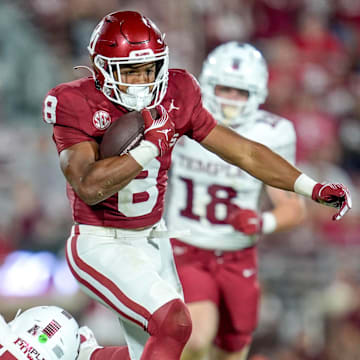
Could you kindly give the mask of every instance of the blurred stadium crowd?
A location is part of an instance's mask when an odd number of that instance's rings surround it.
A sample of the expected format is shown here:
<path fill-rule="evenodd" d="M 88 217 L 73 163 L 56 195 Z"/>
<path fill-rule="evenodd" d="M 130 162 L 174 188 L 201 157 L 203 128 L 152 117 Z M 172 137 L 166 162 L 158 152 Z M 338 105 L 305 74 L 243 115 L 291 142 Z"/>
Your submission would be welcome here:
<path fill-rule="evenodd" d="M 263 293 L 260 323 L 251 352 L 251 360 L 360 360 L 360 216 L 358 202 L 360 195 L 360 2 L 356 0 L 156 0 L 1 0 L 0 5 L 0 312 L 9 317 L 17 308 L 42 303 L 60 304 L 78 316 L 81 322 L 99 321 L 95 330 L 101 343 L 112 344 L 122 339 L 109 337 L 109 321 L 104 310 L 98 309 L 78 291 L 64 262 L 63 246 L 71 225 L 70 212 L 65 194 L 64 178 L 60 173 L 55 147 L 48 139 L 51 128 L 41 122 L 42 100 L 48 89 L 61 82 L 85 75 L 84 70 L 72 70 L 75 65 L 89 65 L 86 47 L 92 30 L 101 17 L 114 10 L 123 9 L 138 10 L 153 20 L 165 34 L 170 50 L 170 66 L 185 68 L 197 76 L 207 53 L 222 42 L 232 40 L 251 42 L 261 50 L 268 62 L 270 75 L 268 99 L 264 108 L 291 119 L 298 134 L 298 166 L 317 179 L 339 181 L 348 185 L 353 195 L 353 210 L 340 222 L 331 221 L 332 211 L 307 201 L 308 215 L 306 225 L 294 231 L 269 236 L 260 243 L 260 275 Z"/>

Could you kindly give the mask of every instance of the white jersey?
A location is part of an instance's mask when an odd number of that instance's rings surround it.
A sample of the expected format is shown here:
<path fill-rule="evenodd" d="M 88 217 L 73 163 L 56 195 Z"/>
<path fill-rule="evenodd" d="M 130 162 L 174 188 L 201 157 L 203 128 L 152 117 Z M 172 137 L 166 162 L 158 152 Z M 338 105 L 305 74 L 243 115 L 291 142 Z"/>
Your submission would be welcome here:
<path fill-rule="evenodd" d="M 27 343 L 26 345 L 23 340 L 15 335 L 11 330 L 9 326 L 5 321 L 3 317 L 0 314 L 0 360 L 45 360 L 37 355 L 36 350 L 32 351 Z"/>
<path fill-rule="evenodd" d="M 242 208 L 255 210 L 259 210 L 259 201 L 263 183 L 242 170 L 225 162 L 216 155 L 203 148 L 200 144 L 184 136 L 175 147 L 173 154 L 170 183 L 170 195 L 168 199 L 167 216 L 168 225 L 170 230 L 190 230 L 190 234 L 180 236 L 180 240 L 195 246 L 206 249 L 231 250 L 237 250 L 251 246 L 256 242 L 258 235 L 249 236 L 236 231 L 224 222 L 228 213 L 229 205 L 234 204 Z M 288 120 L 263 110 L 257 110 L 249 124 L 239 127 L 236 131 L 241 135 L 265 145 L 292 163 L 295 162 L 296 135 L 292 123 Z"/>

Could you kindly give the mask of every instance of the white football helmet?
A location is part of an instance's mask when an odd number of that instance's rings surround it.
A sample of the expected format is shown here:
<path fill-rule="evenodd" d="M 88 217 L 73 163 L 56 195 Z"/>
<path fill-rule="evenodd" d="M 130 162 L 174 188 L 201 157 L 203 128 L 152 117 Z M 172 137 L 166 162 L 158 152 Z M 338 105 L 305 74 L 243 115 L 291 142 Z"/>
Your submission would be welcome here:
<path fill-rule="evenodd" d="M 55 306 L 38 306 L 25 311 L 16 317 L 8 325 L 12 334 L 12 338 L 17 340 L 11 341 L 11 346 L 10 351 L 17 353 L 20 351 L 26 356 L 27 349 L 34 349 L 32 355 L 34 358 L 50 360 L 75 360 L 78 356 L 80 344 L 79 327 L 76 321 L 67 311 Z M 37 358 L 36 353 L 39 354 Z"/>
<path fill-rule="evenodd" d="M 266 99 L 268 91 L 267 89 L 268 75 L 267 65 L 263 56 L 256 48 L 249 44 L 232 41 L 219 46 L 209 54 L 203 65 L 202 71 L 200 77 L 200 84 L 202 89 L 204 106 L 211 112 L 217 121 L 231 127 L 236 127 L 248 122 L 251 116 Z M 249 95 L 248 99 L 245 103 L 237 101 L 225 99 L 215 95 L 215 85 L 219 85 L 248 91 Z M 223 112 L 224 105 L 232 107 L 235 111 Z"/>

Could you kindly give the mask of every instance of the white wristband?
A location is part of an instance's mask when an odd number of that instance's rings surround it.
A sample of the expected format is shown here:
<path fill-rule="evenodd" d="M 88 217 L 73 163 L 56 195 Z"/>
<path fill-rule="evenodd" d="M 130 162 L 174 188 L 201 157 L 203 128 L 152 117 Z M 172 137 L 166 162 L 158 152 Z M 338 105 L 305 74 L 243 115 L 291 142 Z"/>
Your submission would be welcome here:
<path fill-rule="evenodd" d="M 128 152 L 135 160 L 137 162 L 144 168 L 149 162 L 159 155 L 159 151 L 156 145 L 155 145 L 149 141 L 143 140 L 142 140 L 138 146 Z"/>
<path fill-rule="evenodd" d="M 271 233 L 275 231 L 277 226 L 277 221 L 275 215 L 271 212 L 264 212 L 262 215 L 262 232 L 263 234 L 267 234 Z"/>
<path fill-rule="evenodd" d="M 296 180 L 294 184 L 294 191 L 297 193 L 311 198 L 312 196 L 313 188 L 318 183 L 306 175 L 305 174 L 301 174 Z"/>

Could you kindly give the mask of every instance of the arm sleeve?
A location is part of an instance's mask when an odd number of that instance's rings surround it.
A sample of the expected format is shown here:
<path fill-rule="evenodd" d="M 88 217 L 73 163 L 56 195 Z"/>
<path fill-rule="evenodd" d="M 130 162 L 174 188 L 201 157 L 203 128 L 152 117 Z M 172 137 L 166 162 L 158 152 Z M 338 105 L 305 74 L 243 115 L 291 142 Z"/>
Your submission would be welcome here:
<path fill-rule="evenodd" d="M 54 124 L 53 129 L 53 139 L 56 145 L 58 153 L 71 146 L 81 142 L 88 141 L 95 141 L 94 139 L 85 133 L 78 129 L 71 127 Z"/>
<path fill-rule="evenodd" d="M 87 116 L 82 114 L 87 114 L 87 106 L 82 96 L 73 91 L 69 91 L 65 88 L 60 89 L 56 88 L 48 93 L 44 100 L 43 119 L 45 122 L 53 125 L 53 139 L 56 145 L 58 153 L 74 144 L 86 141 L 95 141 L 94 138 L 87 134 L 82 128 L 79 120 L 81 116 Z"/>
<path fill-rule="evenodd" d="M 273 151 L 277 153 L 288 161 L 292 164 L 295 164 L 296 160 L 296 134 L 293 125 L 288 121 L 284 121 L 279 125 L 280 129 L 279 133 L 277 137 L 277 142 L 271 147 Z"/>

